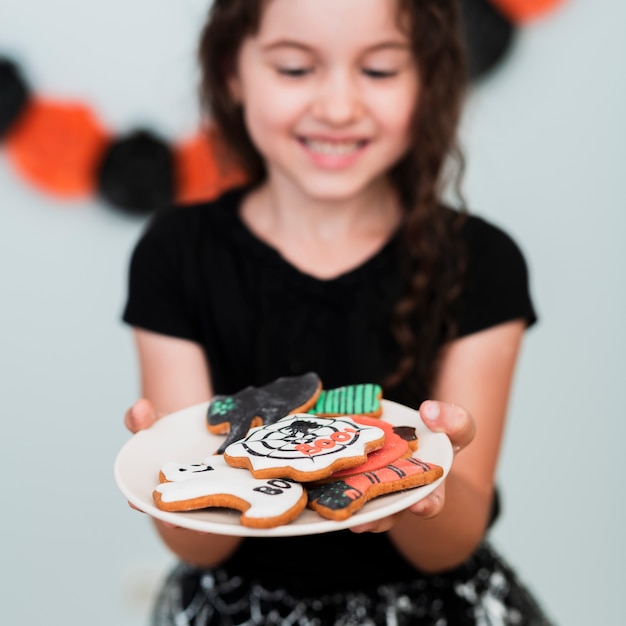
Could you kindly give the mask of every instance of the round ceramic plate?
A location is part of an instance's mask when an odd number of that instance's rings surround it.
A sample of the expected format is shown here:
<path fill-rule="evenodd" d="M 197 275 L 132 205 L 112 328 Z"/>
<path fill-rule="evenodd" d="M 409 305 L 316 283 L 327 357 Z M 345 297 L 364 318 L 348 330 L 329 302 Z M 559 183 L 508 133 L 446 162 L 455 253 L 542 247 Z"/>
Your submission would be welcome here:
<path fill-rule="evenodd" d="M 414 455 L 424 461 L 442 466 L 444 475 L 431 484 L 376 498 L 367 503 L 356 513 L 346 520 L 339 522 L 324 519 L 307 507 L 292 523 L 269 529 L 250 528 L 239 524 L 240 511 L 225 509 L 208 509 L 186 512 L 167 512 L 156 507 L 151 494 L 159 482 L 159 471 L 165 463 L 174 462 L 184 465 L 198 463 L 215 452 L 223 440 L 221 436 L 210 433 L 206 425 L 207 403 L 192 406 L 163 418 L 150 428 L 133 435 L 120 451 L 115 461 L 114 472 L 116 483 L 129 502 L 142 511 L 158 519 L 184 528 L 225 535 L 248 536 L 290 536 L 330 532 L 377 520 L 409 507 L 433 491 L 446 476 L 452 464 L 453 450 L 446 434 L 432 432 L 423 423 L 417 411 L 384 399 L 382 419 L 396 426 L 411 426 L 416 428 L 420 446 Z"/>

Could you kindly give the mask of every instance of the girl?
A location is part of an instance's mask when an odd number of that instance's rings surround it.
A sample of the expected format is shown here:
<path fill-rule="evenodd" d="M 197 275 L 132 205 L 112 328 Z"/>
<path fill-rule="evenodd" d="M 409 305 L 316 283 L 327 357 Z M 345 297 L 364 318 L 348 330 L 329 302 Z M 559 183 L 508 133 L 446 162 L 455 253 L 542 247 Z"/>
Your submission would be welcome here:
<path fill-rule="evenodd" d="M 447 432 L 458 454 L 443 489 L 398 515 L 343 532 L 300 537 L 243 539 L 198 533 L 155 523 L 164 541 L 183 562 L 168 578 L 155 610 L 155 624 L 451 624 L 547 624 L 536 604 L 483 538 L 497 511 L 494 477 L 513 373 L 524 329 L 535 320 L 523 258 L 509 237 L 484 221 L 443 206 L 441 199 L 446 161 L 455 151 L 455 134 L 464 88 L 464 61 L 455 0 L 214 0 L 200 45 L 204 101 L 246 173 L 248 184 L 211 203 L 172 211 L 153 221 L 133 255 L 125 320 L 134 327 L 144 398 L 128 411 L 125 422 L 133 432 L 150 426 L 158 415 L 284 376 L 316 371 L 327 388 L 362 382 L 381 382 L 387 398 L 418 408 L 433 429 Z"/>

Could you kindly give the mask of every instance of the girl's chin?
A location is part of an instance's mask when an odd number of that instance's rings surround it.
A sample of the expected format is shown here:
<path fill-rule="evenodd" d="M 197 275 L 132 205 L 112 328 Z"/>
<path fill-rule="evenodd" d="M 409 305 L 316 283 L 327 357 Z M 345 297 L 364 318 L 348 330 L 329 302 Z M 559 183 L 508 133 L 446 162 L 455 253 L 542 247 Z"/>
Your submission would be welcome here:
<path fill-rule="evenodd" d="M 346 203 L 355 201 L 362 197 L 371 191 L 372 186 L 349 186 L 351 187 L 336 185 L 313 185 L 309 187 L 300 186 L 301 193 L 312 201 L 332 203 Z"/>
<path fill-rule="evenodd" d="M 303 196 L 303 200 L 308 198 L 313 201 L 338 203 L 355 201 L 381 189 L 389 189 L 389 180 L 384 174 L 373 178 L 365 178 L 361 176 L 351 176 L 344 172 L 343 174 L 321 172 L 314 175 L 304 177 L 300 176 L 296 177 L 283 174 L 273 180 L 270 175 L 270 186 L 273 182 L 282 187 L 286 183 L 292 190 Z"/>

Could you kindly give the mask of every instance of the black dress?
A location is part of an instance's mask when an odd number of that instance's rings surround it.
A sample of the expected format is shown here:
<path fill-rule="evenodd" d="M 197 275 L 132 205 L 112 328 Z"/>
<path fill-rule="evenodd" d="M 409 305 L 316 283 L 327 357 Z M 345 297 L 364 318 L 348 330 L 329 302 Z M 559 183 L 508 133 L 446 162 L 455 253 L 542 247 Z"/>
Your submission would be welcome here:
<path fill-rule="evenodd" d="M 155 218 L 138 244 L 131 261 L 129 295 L 123 319 L 132 326 L 198 342 L 206 352 L 215 393 L 231 394 L 249 385 L 263 385 L 281 376 L 317 371 L 326 388 L 381 380 L 396 367 L 398 350 L 388 328 L 391 311 L 403 285 L 399 267 L 399 236 L 394 237 L 366 263 L 332 280 L 320 280 L 299 271 L 248 230 L 237 214 L 243 190 L 234 190 L 212 203 L 177 209 Z M 385 534 L 339 532 L 318 535 L 280 538 L 246 538 L 232 558 L 216 570 L 200 570 L 181 563 L 167 580 L 155 609 L 155 625 L 358 624 L 422 624 L 435 625 L 549 624 L 533 600 L 502 560 L 485 543 L 462 567 L 435 577 L 419 573 L 397 553 Z M 530 326 L 536 319 L 529 293 L 526 264 L 517 246 L 505 233 L 478 217 L 469 217 L 462 232 L 468 251 L 468 271 L 457 325 L 462 336 L 514 319 L 524 319 Z M 385 397 L 417 407 L 423 398 L 413 398 L 408 389 L 401 387 Z"/>

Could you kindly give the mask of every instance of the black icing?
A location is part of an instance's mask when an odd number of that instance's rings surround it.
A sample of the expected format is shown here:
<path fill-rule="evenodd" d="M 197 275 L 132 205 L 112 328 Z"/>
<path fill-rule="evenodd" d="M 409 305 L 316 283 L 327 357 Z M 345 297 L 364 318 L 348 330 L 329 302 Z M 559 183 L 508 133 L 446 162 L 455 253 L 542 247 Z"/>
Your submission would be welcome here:
<path fill-rule="evenodd" d="M 344 480 L 340 480 L 322 485 L 309 491 L 308 496 L 310 502 L 316 502 L 317 505 L 332 510 L 339 510 L 347 508 L 357 499 L 363 496 L 361 492 L 350 486 Z"/>
<path fill-rule="evenodd" d="M 285 377 L 279 378 L 265 386 L 259 387 L 250 386 L 231 396 L 216 396 L 209 406 L 207 417 L 209 425 L 214 426 L 226 423 L 230 424 L 227 437 L 218 450 L 222 454 L 228 445 L 245 437 L 255 419 L 260 419 L 263 424 L 272 424 L 297 409 L 308 403 L 316 394 L 321 387 L 321 381 L 316 373 L 310 372 L 301 376 Z M 226 406 L 229 399 L 231 408 L 226 410 L 216 408 Z"/>
<path fill-rule="evenodd" d="M 414 427 L 408 426 L 394 426 L 393 431 L 394 433 L 404 440 L 408 442 L 414 441 L 417 439 L 416 430 Z"/>

